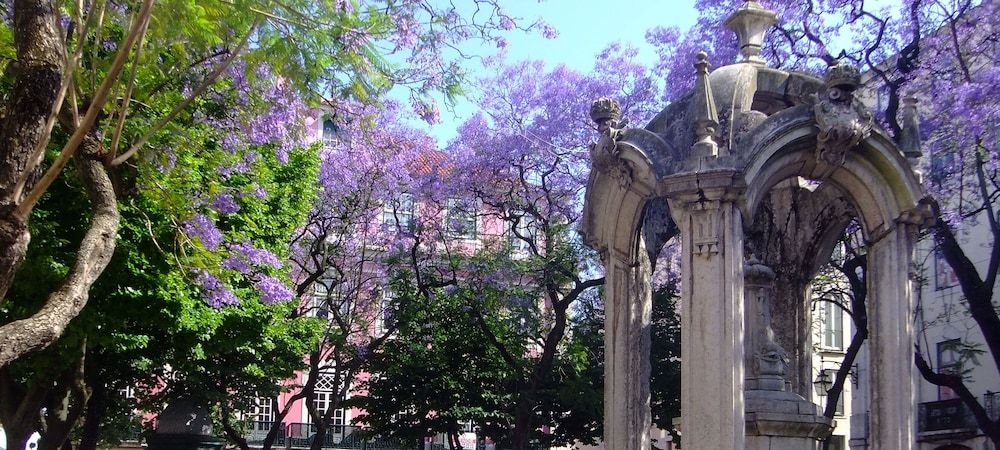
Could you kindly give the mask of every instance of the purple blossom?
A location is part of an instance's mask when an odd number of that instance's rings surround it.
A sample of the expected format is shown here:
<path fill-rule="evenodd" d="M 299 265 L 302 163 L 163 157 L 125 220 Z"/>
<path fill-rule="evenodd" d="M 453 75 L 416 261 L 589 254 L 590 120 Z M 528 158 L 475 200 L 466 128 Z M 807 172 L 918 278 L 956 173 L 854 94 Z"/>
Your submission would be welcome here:
<path fill-rule="evenodd" d="M 282 263 L 280 259 L 271 252 L 265 249 L 258 248 L 251 244 L 247 243 L 238 243 L 229 246 L 230 251 L 235 255 L 255 266 L 266 266 L 274 268 L 278 268 L 282 267 Z"/>
<path fill-rule="evenodd" d="M 239 303 L 237 298 L 217 277 L 202 269 L 196 269 L 192 271 L 196 274 L 196 281 L 199 285 L 202 292 L 203 297 L 210 306 L 217 308 L 227 305 L 231 305 Z"/>
<path fill-rule="evenodd" d="M 369 350 L 367 346 L 363 344 L 354 344 L 353 349 L 355 355 L 358 359 L 363 360 L 368 356 Z"/>
<path fill-rule="evenodd" d="M 350 0 L 335 0 L 334 4 L 335 8 L 347 13 L 353 12 L 354 8 Z"/>
<path fill-rule="evenodd" d="M 414 106 L 418 114 L 428 124 L 433 125 L 440 122 L 440 111 L 436 102 L 434 99 L 430 99 L 430 101 L 426 101 L 415 98 L 413 98 Z"/>
<path fill-rule="evenodd" d="M 256 286 L 261 295 L 261 302 L 268 304 L 272 304 L 293 299 L 294 295 L 283 282 L 276 278 L 264 275 L 257 283 Z"/>
<path fill-rule="evenodd" d="M 512 18 L 506 15 L 501 15 L 499 25 L 500 28 L 504 30 L 512 30 L 517 26 Z"/>
<path fill-rule="evenodd" d="M 212 208 L 222 214 L 234 214 L 240 210 L 240 205 L 238 204 L 233 196 L 227 193 L 222 193 L 215 197 L 212 203 Z"/>
<path fill-rule="evenodd" d="M 242 274 L 249 274 L 252 272 L 252 268 L 243 260 L 237 257 L 231 256 L 223 260 L 221 264 L 222 267 L 228 269 L 236 271 Z"/>
<path fill-rule="evenodd" d="M 192 238 L 198 238 L 204 247 L 210 250 L 215 250 L 221 245 L 224 239 L 221 230 L 218 229 L 212 219 L 200 213 L 195 215 L 183 225 L 185 233 Z"/>
<path fill-rule="evenodd" d="M 554 39 L 558 36 L 558 32 L 555 28 L 548 24 L 542 24 L 542 30 L 543 36 L 547 39 Z"/>

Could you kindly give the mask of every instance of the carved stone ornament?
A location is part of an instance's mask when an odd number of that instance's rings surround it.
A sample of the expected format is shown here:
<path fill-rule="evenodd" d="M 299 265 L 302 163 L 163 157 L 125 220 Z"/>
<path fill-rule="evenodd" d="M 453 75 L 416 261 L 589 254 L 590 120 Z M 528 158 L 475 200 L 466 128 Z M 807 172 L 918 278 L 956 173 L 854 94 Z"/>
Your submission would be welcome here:
<path fill-rule="evenodd" d="M 815 119 L 820 131 L 817 137 L 817 159 L 835 167 L 842 166 L 846 160 L 846 154 L 870 134 L 873 124 L 873 116 L 853 95 L 860 83 L 860 76 L 856 68 L 838 63 L 830 67 L 825 77 L 826 89 L 814 107 Z"/>
<path fill-rule="evenodd" d="M 692 227 L 693 251 L 694 255 L 710 256 L 719 252 L 719 212 L 718 205 L 711 202 L 696 202 L 692 207 Z"/>
<path fill-rule="evenodd" d="M 773 376 L 784 377 L 788 360 L 785 350 L 779 345 L 769 338 L 762 346 L 756 355 L 757 373 L 762 376 Z"/>
<path fill-rule="evenodd" d="M 621 120 L 621 109 L 617 102 L 607 97 L 602 97 L 592 103 L 590 114 L 597 126 L 600 134 L 598 140 L 590 145 L 590 154 L 593 169 L 616 179 L 621 188 L 628 189 L 633 180 L 632 170 L 628 163 L 621 158 L 617 143 L 622 128 L 628 123 Z"/>

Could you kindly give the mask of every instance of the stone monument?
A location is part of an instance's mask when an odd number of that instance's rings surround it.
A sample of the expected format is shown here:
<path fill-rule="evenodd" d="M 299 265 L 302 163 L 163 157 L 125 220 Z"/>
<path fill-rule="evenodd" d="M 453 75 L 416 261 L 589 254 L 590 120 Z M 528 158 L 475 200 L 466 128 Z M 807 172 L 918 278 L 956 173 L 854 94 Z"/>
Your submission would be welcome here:
<path fill-rule="evenodd" d="M 913 288 L 910 271 L 915 231 L 930 217 L 919 201 L 924 195 L 912 166 L 919 148 L 899 148 L 873 123 L 871 113 L 854 97 L 860 81 L 857 70 L 842 64 L 831 65 L 823 79 L 767 67 L 760 54 L 766 32 L 776 22 L 776 15 L 755 1 L 745 1 L 725 23 L 737 34 L 742 60 L 712 71 L 706 54 L 693 55 L 695 86 L 690 93 L 666 107 L 643 128 L 628 128 L 612 99 L 598 99 L 591 110 L 601 134 L 591 148 L 592 170 L 588 183 L 581 229 L 587 243 L 600 253 L 606 273 L 605 448 L 616 450 L 649 449 L 649 332 L 651 309 L 650 268 L 666 240 L 677 237 L 682 247 L 682 408 L 681 427 L 684 449 L 815 449 L 832 425 L 807 398 L 811 384 L 810 333 L 807 294 L 809 281 L 831 253 L 836 239 L 852 219 L 858 220 L 868 244 L 870 364 L 869 448 L 891 450 L 913 447 L 912 370 L 912 331 Z"/>
<path fill-rule="evenodd" d="M 181 398 L 171 402 L 157 418 L 157 424 L 155 432 L 149 439 L 149 450 L 222 450 L 225 441 L 213 435 L 211 418 L 207 409 L 203 406 L 187 398 Z"/>

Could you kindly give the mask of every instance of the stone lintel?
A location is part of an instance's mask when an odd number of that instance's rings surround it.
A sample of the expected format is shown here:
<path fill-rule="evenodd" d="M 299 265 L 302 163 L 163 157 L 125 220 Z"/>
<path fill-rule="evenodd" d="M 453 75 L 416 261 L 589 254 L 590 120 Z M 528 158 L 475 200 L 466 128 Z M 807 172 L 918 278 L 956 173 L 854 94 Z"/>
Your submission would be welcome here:
<path fill-rule="evenodd" d="M 731 201 L 737 199 L 745 189 L 745 184 L 741 172 L 733 169 L 716 169 L 708 171 L 682 173 L 662 178 L 659 183 L 658 190 L 659 195 L 684 201 L 715 200 Z"/>

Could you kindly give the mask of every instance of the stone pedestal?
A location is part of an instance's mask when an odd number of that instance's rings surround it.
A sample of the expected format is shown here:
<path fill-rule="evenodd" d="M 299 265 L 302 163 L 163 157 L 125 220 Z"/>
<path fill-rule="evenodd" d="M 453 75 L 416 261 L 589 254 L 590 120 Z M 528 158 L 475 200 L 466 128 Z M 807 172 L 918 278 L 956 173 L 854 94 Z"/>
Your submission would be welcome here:
<path fill-rule="evenodd" d="M 149 439 L 148 450 L 221 450 L 224 446 L 225 442 L 212 434 L 211 418 L 207 409 L 192 400 L 183 398 L 171 402 L 158 417 L 156 431 Z"/>
<path fill-rule="evenodd" d="M 796 393 L 789 390 L 785 375 L 788 361 L 785 349 L 776 342 L 772 325 L 772 303 L 774 299 L 776 272 L 751 256 L 744 269 L 745 283 L 747 338 L 747 378 L 745 382 L 745 401 L 746 449 L 757 450 L 790 450 L 817 449 L 820 439 L 830 434 L 832 421 L 820 415 L 817 406 Z"/>
<path fill-rule="evenodd" d="M 745 404 L 747 409 L 746 418 L 746 450 L 798 450 L 818 448 L 819 440 L 829 435 L 832 428 L 832 420 L 819 414 L 818 407 L 794 393 L 785 391 L 747 390 Z"/>

